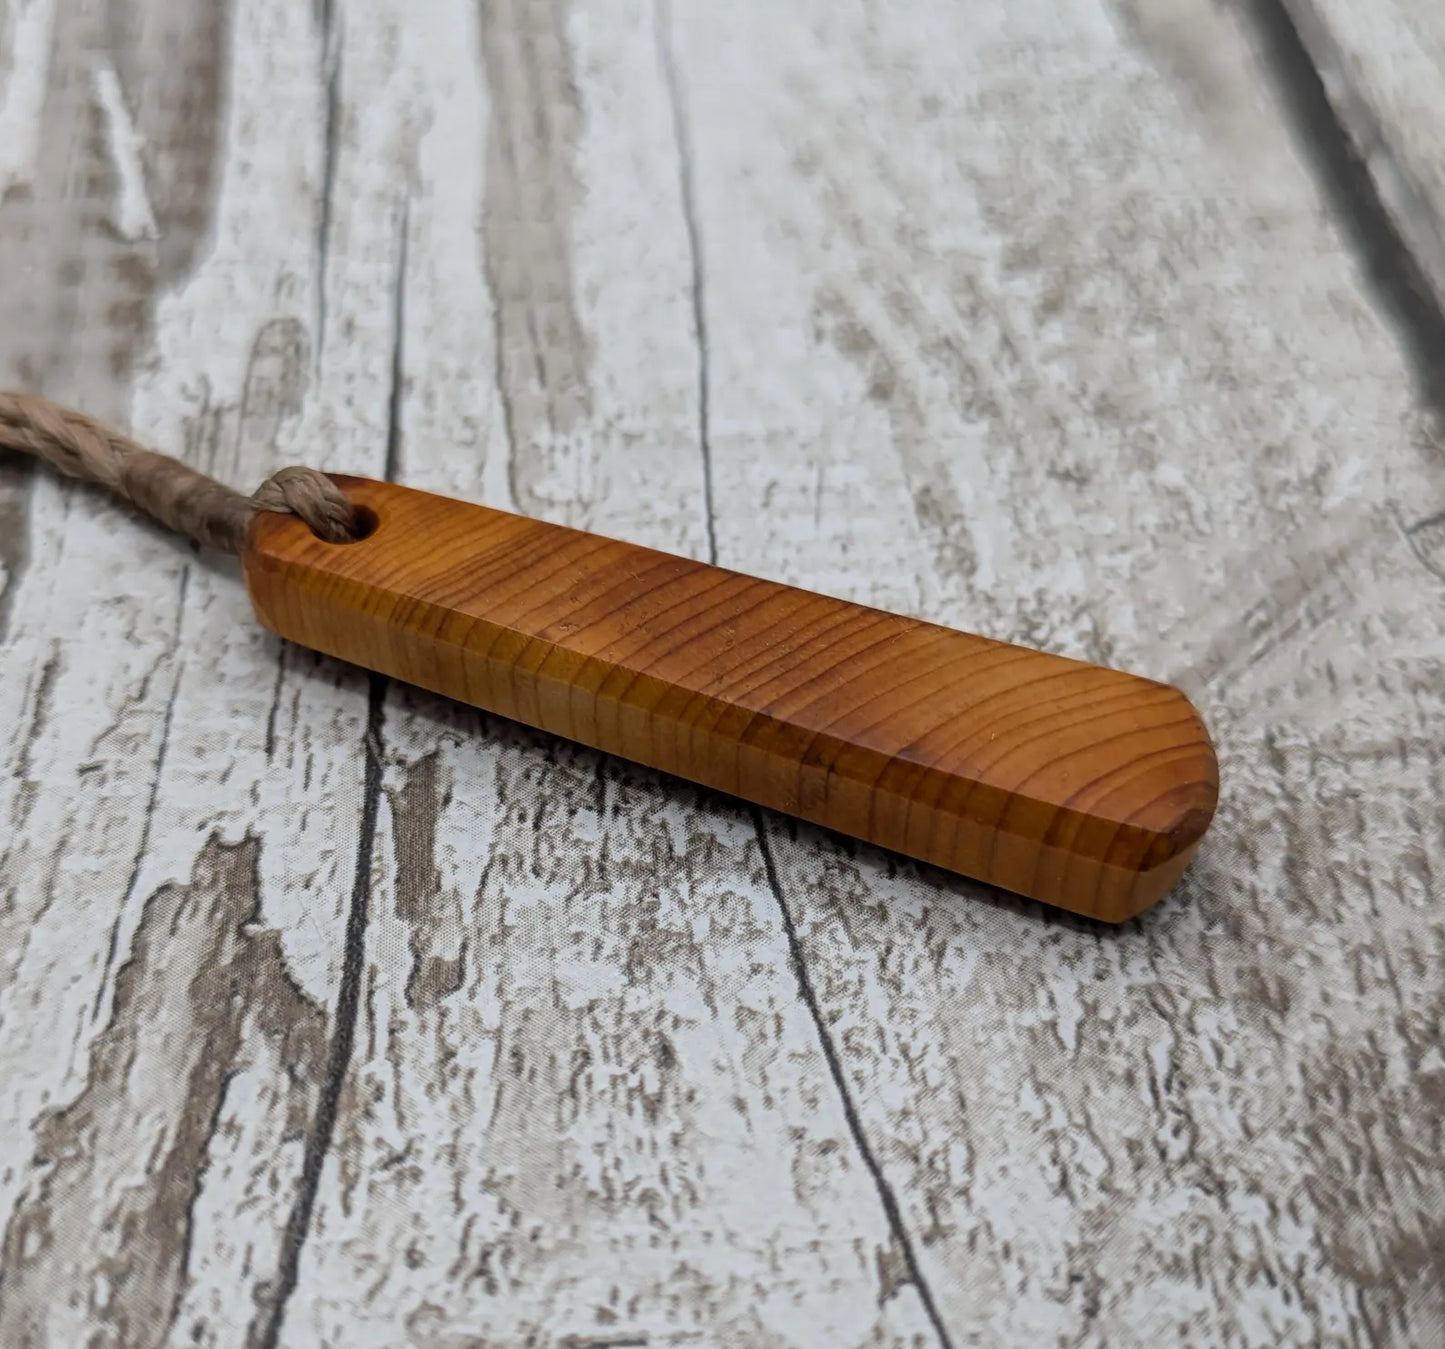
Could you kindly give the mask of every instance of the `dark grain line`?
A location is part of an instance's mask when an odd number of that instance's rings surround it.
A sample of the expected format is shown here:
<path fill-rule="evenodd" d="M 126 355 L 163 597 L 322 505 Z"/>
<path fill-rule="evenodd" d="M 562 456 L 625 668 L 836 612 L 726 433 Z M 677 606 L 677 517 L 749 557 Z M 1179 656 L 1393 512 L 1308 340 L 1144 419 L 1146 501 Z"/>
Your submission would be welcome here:
<path fill-rule="evenodd" d="M 404 342 L 406 278 L 409 244 L 410 198 L 403 199 L 393 292 L 391 364 L 384 474 L 386 481 L 397 481 L 402 443 L 402 412 L 404 392 L 405 360 Z"/>
<path fill-rule="evenodd" d="M 1439 511 L 1432 514 L 1410 526 L 1404 528 L 1404 532 L 1408 535 L 1414 535 L 1419 532 L 1445 526 L 1445 511 Z"/>
<path fill-rule="evenodd" d="M 0 463 L 0 570 L 4 571 L 0 578 L 0 647 L 7 641 L 11 612 L 20 588 L 20 580 L 30 560 L 30 525 L 29 512 L 33 474 L 19 472 L 19 464 Z"/>
<path fill-rule="evenodd" d="M 47 724 L 50 716 L 55 684 L 59 677 L 63 661 L 60 644 L 52 640 L 50 653 L 42 666 L 35 686 L 34 709 L 29 726 L 21 743 L 17 761 L 17 775 L 23 781 L 30 778 L 35 743 Z"/>
<path fill-rule="evenodd" d="M 1358 258 L 1368 288 L 1405 348 L 1421 399 L 1437 417 L 1445 421 L 1445 315 L 1435 301 L 1426 273 L 1386 207 L 1377 185 L 1332 100 L 1284 0 L 1251 0 L 1242 7 L 1254 30 L 1280 105 L 1322 194 Z"/>
<path fill-rule="evenodd" d="M 650 1342 L 649 1338 L 646 1334 L 603 1337 L 581 1337 L 569 1335 L 557 1341 L 557 1349 L 646 1349 Z"/>
<path fill-rule="evenodd" d="M 173 726 L 174 712 L 180 686 L 180 669 L 175 672 L 165 709 L 155 769 L 142 822 L 140 837 L 125 890 L 113 922 L 91 1013 L 92 1024 L 98 1020 L 106 993 L 110 986 L 117 950 L 120 925 L 134 898 L 143 863 L 147 855 L 151 831 Z M 180 636 L 191 569 L 188 563 L 182 570 L 177 601 L 177 619 L 171 642 L 165 658 L 174 658 L 180 646 Z"/>
<path fill-rule="evenodd" d="M 316 290 L 315 335 L 313 346 L 313 369 L 319 371 L 323 357 L 328 312 L 327 273 L 333 213 L 333 200 L 339 151 L 343 54 L 343 22 L 338 14 L 334 0 L 323 0 L 320 22 L 326 111 L 323 138 L 322 188 L 320 196 L 316 245 Z"/>
<path fill-rule="evenodd" d="M 854 1144 L 873 1181 L 893 1239 L 901 1252 L 909 1280 L 917 1288 L 924 1310 L 942 1349 L 952 1349 L 952 1343 L 928 1284 L 922 1272 L 896 1196 L 873 1151 L 848 1088 L 841 1063 L 808 972 L 801 943 L 785 898 L 768 835 L 764 810 L 753 807 L 753 819 L 768 882 L 779 911 L 800 996 L 811 1017 Z"/>
<path fill-rule="evenodd" d="M 276 724 L 285 675 L 287 649 L 285 644 L 279 644 L 276 654 L 276 670 L 267 718 L 264 740 L 264 752 L 268 761 L 274 757 L 276 745 Z"/>
<path fill-rule="evenodd" d="M 1406 527 L 1397 509 L 1394 513 L 1397 526 L 1417 560 L 1436 577 L 1445 580 L 1445 512 L 1436 512 Z"/>
<path fill-rule="evenodd" d="M 673 49 L 670 0 L 655 0 L 654 17 L 656 47 L 668 92 L 678 164 L 680 196 L 690 254 L 692 314 L 698 351 L 697 391 L 699 408 L 698 429 L 702 461 L 707 560 L 714 564 L 718 563 L 710 434 L 710 372 L 709 341 L 705 297 L 705 262 L 697 209 L 691 132 L 685 96 Z"/>
<path fill-rule="evenodd" d="M 382 788 L 382 743 L 385 692 L 389 681 L 378 675 L 370 676 L 362 811 L 351 902 L 347 920 L 333 1038 L 313 1123 L 304 1154 L 297 1194 L 284 1232 L 273 1301 L 251 1341 L 263 1349 L 278 1349 L 289 1299 L 298 1284 L 301 1254 L 309 1232 L 325 1161 L 334 1134 L 340 1098 L 353 1050 L 365 961 L 365 940 L 371 888 L 371 867 Z"/>
<path fill-rule="evenodd" d="M 273 1302 L 256 1342 L 263 1349 L 278 1349 L 288 1301 L 298 1284 L 300 1259 L 309 1232 L 325 1160 L 334 1136 L 340 1098 L 352 1056 L 365 966 L 365 941 L 370 902 L 372 856 L 382 793 L 384 706 L 389 680 L 380 674 L 370 675 L 362 808 L 355 873 L 345 935 L 332 1045 L 312 1127 L 303 1159 L 297 1195 L 285 1229 Z M 394 481 L 400 462 L 403 436 L 405 281 L 408 255 L 410 199 L 403 201 L 393 294 L 392 341 L 384 469 L 385 479 Z"/>
<path fill-rule="evenodd" d="M 491 272 L 487 270 L 488 289 L 491 300 L 492 318 L 494 387 L 499 400 L 506 445 L 509 485 L 513 476 L 513 467 L 518 453 L 516 415 L 507 378 L 504 347 L 506 334 L 499 293 Z M 513 489 L 512 509 L 521 510 L 522 506 Z"/>
<path fill-rule="evenodd" d="M 176 1264 L 183 1275 L 189 1272 L 197 1222 L 196 1211 L 209 1167 L 205 1152 L 220 1132 L 222 1116 L 232 1084 L 240 1075 L 242 1069 L 233 1062 L 218 1076 L 204 1124 L 198 1131 L 202 1140 L 199 1150 L 200 1154 L 190 1171 L 195 1181 L 187 1195 L 179 1218 L 180 1238 Z M 168 1338 L 174 1333 L 188 1288 L 184 1277 L 177 1280 L 167 1317 L 166 1332 Z M 259 879 L 256 893 L 259 901 Z"/>

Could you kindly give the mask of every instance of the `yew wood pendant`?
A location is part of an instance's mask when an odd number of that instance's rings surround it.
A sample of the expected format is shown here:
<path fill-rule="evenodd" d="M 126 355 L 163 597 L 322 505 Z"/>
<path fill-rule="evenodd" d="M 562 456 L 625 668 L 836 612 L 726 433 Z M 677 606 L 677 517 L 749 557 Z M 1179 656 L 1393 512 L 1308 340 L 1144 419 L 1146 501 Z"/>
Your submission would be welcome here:
<path fill-rule="evenodd" d="M 1107 921 L 1125 921 L 1159 899 L 1179 878 L 1211 820 L 1219 791 L 1215 753 L 1199 716 L 1180 690 L 1147 679 L 906 618 L 595 535 L 377 481 L 334 477 L 373 527 L 357 543 L 324 543 L 296 516 L 261 513 L 241 549 L 248 588 L 260 621 L 284 638 L 525 723 L 1054 905 Z"/>

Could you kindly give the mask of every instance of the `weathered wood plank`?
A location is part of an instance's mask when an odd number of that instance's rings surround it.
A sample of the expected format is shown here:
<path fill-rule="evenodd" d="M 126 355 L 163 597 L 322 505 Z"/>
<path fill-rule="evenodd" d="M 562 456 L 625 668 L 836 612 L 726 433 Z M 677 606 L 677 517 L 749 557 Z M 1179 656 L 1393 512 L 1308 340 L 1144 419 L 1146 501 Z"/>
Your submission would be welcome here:
<path fill-rule="evenodd" d="M 1187 0 L 752 7 L 531 3 L 240 5 L 14 0 L 0 8 L 0 343 L 4 374 L 114 417 L 240 485 L 291 459 L 381 474 L 1183 682 L 1220 735 L 1226 795 L 1218 830 L 1186 888 L 1147 922 L 1110 936 L 305 655 L 255 632 L 234 569 L 176 546 L 88 493 L 7 469 L 0 488 L 0 726 L 18 728 L 0 770 L 0 1342 L 501 1344 L 1432 1343 L 1442 1338 L 1442 876 L 1439 581 L 1411 525 L 1445 497 L 1405 375 L 1227 17 Z"/>
<path fill-rule="evenodd" d="M 1380 0 L 1364 5 L 1345 0 L 1280 0 L 1321 78 L 1335 112 L 1371 176 L 1380 197 L 1431 289 L 1435 304 L 1445 309 L 1445 127 L 1445 11 L 1433 0 Z"/>
<path fill-rule="evenodd" d="M 6 904 L 1 921 L 0 1012 L 7 1026 L 7 1123 L 28 1122 L 79 1065 L 54 1051 L 55 1037 L 77 1036 L 82 1059 L 98 981 L 37 979 L 26 962 L 67 959 L 68 924 L 85 911 L 87 955 L 102 964 L 117 901 L 128 886 L 126 865 L 144 847 L 146 808 L 174 666 L 178 595 L 189 576 L 188 559 L 154 537 L 129 538 L 103 520 L 90 497 L 39 484 L 33 506 L 12 465 L 7 467 L 6 573 L 1 725 L 12 729 L 0 788 Z M 90 53 L 104 25 L 103 7 L 79 7 L 58 25 L 51 5 L 33 4 L 10 9 L 3 107 L 6 159 L 0 210 L 0 272 L 5 278 L 6 321 L 0 328 L 2 378 L 38 382 L 59 397 L 75 397 L 82 389 L 112 416 L 124 406 L 136 351 L 150 320 L 155 281 L 153 247 L 148 240 L 124 238 L 109 222 L 115 171 L 102 136 L 105 113 L 94 103 Z M 81 629 L 99 646 L 116 645 L 112 668 L 94 686 L 77 657 Z M 4 1148 L 3 1211 L 8 1213 L 29 1147 Z M 74 562 L 66 594 L 51 596 L 52 570 L 69 543 Z M 82 820 L 98 851 L 66 856 L 62 842 Z M 172 41 L 187 49 L 196 15 L 184 6 L 173 16 Z M 51 939 L 42 926 L 56 903 L 74 906 Z M 106 872 L 111 883 L 110 915 L 91 891 Z M 202 83 L 191 94 L 198 106 L 219 96 Z M 182 134 L 173 124 L 161 142 L 175 142 Z M 127 614 L 131 590 L 145 598 Z M 127 575 L 132 565 L 145 574 L 133 583 Z"/>
<path fill-rule="evenodd" d="M 749 819 L 730 803 L 409 690 L 389 691 L 378 730 L 385 748 L 372 911 L 353 1063 L 285 1326 L 285 1343 L 410 1342 L 469 1344 L 935 1342 L 916 1294 L 880 1299 L 900 1263 L 885 1214 L 853 1142 L 797 988 Z M 690 264 L 671 118 L 648 6 L 454 5 L 436 9 L 434 30 L 397 17 L 395 46 L 367 62 L 349 28 L 341 106 L 376 105 L 378 86 L 424 90 L 393 112 L 429 128 L 397 175 L 411 191 L 395 457 L 403 479 L 701 556 L 708 550 Z M 371 157 L 370 145 L 342 140 L 340 172 Z M 453 348 L 450 328 L 473 305 L 467 349 Z"/>
<path fill-rule="evenodd" d="M 232 569 L 197 557 L 91 494 L 38 480 L 29 514 L 28 563 L 13 584 L 1 677 L 7 724 L 22 728 L 0 786 L 6 823 L 3 1017 L 5 1270 L 0 1341 L 20 1343 L 219 1341 L 268 1309 L 325 1070 L 341 923 L 354 875 L 364 758 L 366 679 L 280 650 L 253 630 Z M 309 353 L 325 102 L 320 44 L 309 15 L 288 4 L 237 7 L 218 32 L 214 5 L 154 6 L 120 24 L 120 7 L 61 5 L 35 179 L 6 200 L 21 224 L 3 232 L 25 284 L 5 302 L 29 307 L 4 328 L 13 373 L 129 421 L 137 433 L 241 482 L 287 459 L 343 453 L 381 468 L 390 325 L 383 317 L 376 346 L 363 284 L 357 284 L 352 326 L 316 379 Z M 383 296 L 395 263 L 392 230 L 378 243 L 352 242 L 353 274 L 381 269 Z M 224 145 L 206 148 L 227 87 Z M 360 437 L 341 443 L 349 395 Z"/>
<path fill-rule="evenodd" d="M 1399 353 L 1376 319 L 1228 19 L 1203 6 L 1010 4 L 818 5 L 759 9 L 744 23 L 705 6 L 679 11 L 677 44 L 691 111 L 703 251 L 721 561 L 1181 681 L 1204 707 L 1221 746 L 1225 807 L 1178 897 L 1115 937 L 772 820 L 763 834 L 848 1091 L 955 1343 L 1431 1343 L 1442 1332 L 1439 1032 L 1445 932 L 1431 902 L 1445 873 L 1439 721 L 1445 664 L 1436 578 L 1420 565 L 1394 516 L 1403 505 L 1442 499 L 1445 472 L 1425 446 Z"/>

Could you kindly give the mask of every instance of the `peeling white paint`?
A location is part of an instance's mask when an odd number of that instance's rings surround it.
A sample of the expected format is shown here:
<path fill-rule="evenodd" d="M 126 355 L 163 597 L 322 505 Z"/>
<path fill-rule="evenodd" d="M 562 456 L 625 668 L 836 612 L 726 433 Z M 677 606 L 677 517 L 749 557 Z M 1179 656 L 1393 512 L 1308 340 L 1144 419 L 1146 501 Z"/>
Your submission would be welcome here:
<path fill-rule="evenodd" d="M 147 191 L 143 156 L 145 148 L 144 140 L 136 130 L 115 69 L 108 62 L 98 61 L 91 69 L 95 94 L 105 120 L 107 144 L 117 181 L 113 222 L 118 233 L 130 242 L 158 238 L 159 232 Z"/>
<path fill-rule="evenodd" d="M 25 184 L 32 178 L 42 130 L 41 114 L 48 84 L 55 0 L 12 0 L 0 30 L 0 37 L 7 49 L 0 56 L 0 200 L 12 186 Z"/>
<path fill-rule="evenodd" d="M 768 869 L 749 810 L 396 686 L 381 704 L 382 776 L 352 1053 L 281 1343 L 564 1343 L 646 1336 L 652 1344 L 935 1349 L 925 1287 L 954 1343 L 1163 1344 L 1348 1342 L 1378 1310 L 1381 1341 L 1430 1344 L 1429 1301 L 1392 1288 L 1389 1249 L 1443 1203 L 1421 1082 L 1442 1072 L 1435 1025 L 1445 946 L 1427 901 L 1445 866 L 1445 842 L 1420 807 L 1442 794 L 1437 585 L 1382 521 L 1384 486 L 1429 501 L 1442 473 L 1410 446 L 1411 386 L 1280 127 L 1226 141 L 1094 1 L 922 0 L 859 10 L 805 0 L 749 11 L 676 5 L 672 48 L 687 97 L 708 333 L 714 492 L 723 563 L 1041 644 L 1190 672 L 1227 749 L 1226 810 L 1181 892 L 1143 923 L 1108 933 L 770 817 Z M 39 478 L 0 665 L 0 766 L 0 1157 L 0 1223 L 36 1209 L 67 1163 L 37 1145 L 83 1089 L 156 890 L 189 882 L 210 838 L 256 841 L 257 908 L 235 927 L 266 959 L 233 969 L 242 1051 L 194 1167 L 188 1247 L 170 1343 L 232 1340 L 273 1289 L 306 1147 L 325 1046 L 281 1062 L 246 988 L 264 967 L 326 1021 L 337 1004 L 366 776 L 368 677 L 258 634 L 233 564 L 196 556 L 99 501 Z M 508 503 L 506 437 L 482 247 L 489 107 L 474 3 L 343 5 L 326 275 L 317 274 L 328 70 L 311 6 L 267 0 L 233 6 L 212 230 L 193 270 L 160 298 L 130 404 L 135 430 L 247 486 L 287 460 L 380 472 L 400 312 L 400 472 L 413 485 Z M 680 176 L 651 4 L 574 0 L 563 36 L 581 113 L 569 244 L 596 422 L 566 444 L 526 445 L 594 523 L 661 548 L 703 548 L 698 390 Z M 168 1075 L 205 980 L 166 976 L 131 992 L 135 1056 L 111 1055 L 138 1107 L 112 1121 L 71 1216 L 153 1187 L 189 1085 Z M 22 1270 L 55 1343 L 87 1342 L 148 1278 L 107 1233 L 46 1253 L 44 1223 L 29 1223 Z M 118 84 L 97 73 L 93 93 L 133 170 L 129 225 L 145 238 L 145 160 Z M 533 23 L 537 60 L 559 59 L 543 6 L 496 2 L 507 23 Z M 1211 18 L 1209 70 L 1254 79 Z M 309 322 L 324 281 L 329 319 L 321 360 Z M 809 979 L 805 1004 L 775 878 Z M 918 1263 L 907 1273 L 886 1194 Z M 190 910 L 188 942 L 221 919 Z M 1329 513 L 1346 482 L 1357 513 Z"/>

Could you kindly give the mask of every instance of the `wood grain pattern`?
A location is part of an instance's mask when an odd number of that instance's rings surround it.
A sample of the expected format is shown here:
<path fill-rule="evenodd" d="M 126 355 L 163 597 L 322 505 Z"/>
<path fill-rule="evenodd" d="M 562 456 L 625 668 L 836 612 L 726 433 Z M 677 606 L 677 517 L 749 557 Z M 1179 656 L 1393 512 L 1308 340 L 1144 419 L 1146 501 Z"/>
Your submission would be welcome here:
<path fill-rule="evenodd" d="M 261 1338 L 282 1292 L 288 1228 L 328 1071 L 346 921 L 360 840 L 368 689 L 364 676 L 306 658 L 288 664 L 251 622 L 235 569 L 216 569 L 160 533 L 119 520 L 103 498 L 33 478 L 26 568 L 14 577 L 0 684 L 0 725 L 14 732 L 0 777 L 0 839 L 4 1125 L 0 1193 L 8 1229 L 30 1234 L 4 1268 L 0 1343 L 159 1342 L 166 1337 Z M 0 208 L 36 218 L 28 231 L 0 231 L 24 283 L 6 303 L 37 294 L 34 311 L 0 326 L 9 362 L 49 391 L 114 415 L 136 434 L 239 481 L 302 457 L 324 464 L 324 445 L 356 435 L 351 462 L 382 472 L 391 325 L 386 304 L 397 253 L 392 221 L 369 194 L 351 191 L 361 228 L 344 221 L 344 302 L 332 304 L 334 344 L 318 372 L 311 326 L 325 141 L 321 43 L 308 12 L 288 3 L 226 7 L 204 2 L 176 7 L 58 3 L 42 136 L 59 142 Z M 123 75 L 120 101 L 148 137 L 136 156 L 159 229 L 194 250 L 158 288 L 130 255 L 162 257 L 161 239 L 121 240 L 112 223 L 121 201 L 91 71 L 101 54 Z M 194 83 L 171 90 L 151 121 L 147 94 L 186 71 Z M 198 1002 L 186 990 L 213 963 L 226 972 Z M 223 801 L 196 785 L 217 765 L 232 787 Z M 346 389 L 362 382 L 382 393 L 344 412 Z M 307 1034 L 297 1041 L 283 1025 L 306 1009 Z M 174 1153 L 177 1169 L 163 1186 L 153 1168 Z M 290 765 L 285 789 L 266 776 L 276 761 Z M 166 207 L 162 184 L 176 183 L 181 209 Z M 134 1240 L 138 1224 L 160 1234 L 155 1247 Z M 283 140 L 259 131 L 280 121 L 291 130 Z M 271 969 L 249 984 L 256 953 Z M 125 1174 L 149 1177 L 136 1194 Z"/>
<path fill-rule="evenodd" d="M 1198 715 L 1179 690 L 1123 673 L 873 610 L 621 542 L 383 483 L 341 476 L 336 479 L 375 525 L 368 537 L 351 545 L 326 545 L 292 516 L 258 516 L 242 553 L 248 589 L 262 623 L 285 638 L 516 720 L 1076 912 L 1120 923 L 1157 901 L 1185 870 L 1213 814 L 1219 792 L 1216 755 Z"/>
<path fill-rule="evenodd" d="M 179 547 L 92 494 L 6 463 L 0 521 L 0 1343 L 185 1346 L 875 1349 L 1414 1346 L 1445 1344 L 1444 925 L 1445 668 L 1438 531 L 1445 463 L 1393 331 L 1237 16 L 1202 0 L 804 0 L 754 7 L 606 0 L 175 3 L 163 0 L 0 0 L 0 349 L 7 369 L 247 488 L 285 461 L 343 467 L 1153 677 L 1181 686 L 1209 721 L 1228 783 L 1217 821 L 1169 903 L 1108 930 L 277 641 L 254 622 L 237 570 Z"/>

